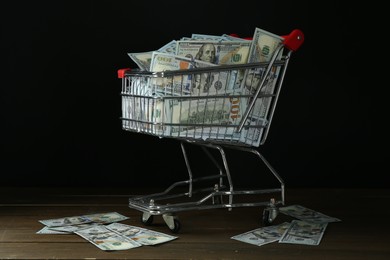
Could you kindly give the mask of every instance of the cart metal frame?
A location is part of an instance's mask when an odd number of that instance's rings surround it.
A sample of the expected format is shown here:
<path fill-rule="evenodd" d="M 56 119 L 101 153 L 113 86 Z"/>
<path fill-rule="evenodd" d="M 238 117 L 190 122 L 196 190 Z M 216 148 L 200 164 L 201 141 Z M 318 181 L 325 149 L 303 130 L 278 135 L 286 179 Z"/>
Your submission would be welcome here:
<path fill-rule="evenodd" d="M 269 62 L 261 62 L 236 65 L 226 65 L 173 71 L 153 72 L 125 69 L 118 70 L 118 77 L 122 79 L 122 121 L 123 129 L 127 131 L 156 136 L 160 138 L 171 138 L 180 142 L 182 152 L 188 173 L 188 178 L 182 181 L 175 182 L 162 192 L 145 195 L 129 197 L 129 207 L 142 212 L 141 222 L 147 225 L 152 225 L 154 216 L 161 215 L 171 231 L 175 233 L 179 232 L 181 224 L 176 213 L 181 211 L 226 208 L 230 210 L 237 207 L 264 207 L 262 219 L 264 225 L 270 225 L 278 215 L 278 206 L 285 204 L 285 186 L 284 182 L 277 172 L 265 158 L 256 148 L 266 141 L 288 64 L 292 53 L 298 49 L 303 42 L 303 33 L 299 30 L 294 30 L 288 35 L 283 37 L 285 41 L 277 48 Z M 231 149 L 254 154 L 259 161 L 264 164 L 278 183 L 277 188 L 259 189 L 236 189 L 233 182 L 226 155 L 227 149 Z M 248 93 L 244 91 L 236 91 L 199 94 L 183 93 L 185 78 L 192 78 L 204 74 L 222 77 L 226 79 L 224 87 L 237 79 L 237 73 L 243 73 L 245 81 L 249 71 L 261 71 L 260 79 L 256 87 Z M 223 103 L 228 99 L 245 100 L 245 110 L 238 119 L 233 122 L 219 121 L 206 122 L 180 121 L 184 110 L 188 108 L 184 106 L 185 102 L 199 102 L 195 110 L 199 110 L 199 103 L 205 106 L 204 111 L 209 110 L 208 104 L 214 104 L 214 110 L 216 102 Z M 199 146 L 218 170 L 218 174 L 209 175 L 195 178 L 190 164 L 190 160 L 186 148 L 189 145 Z M 260 118 L 256 113 L 256 104 L 268 99 L 265 112 L 260 121 L 248 122 L 248 118 Z M 268 200 L 254 201 L 240 201 L 250 195 L 261 195 L 264 194 L 274 194 Z M 179 104 L 179 122 L 174 122 L 173 111 L 167 112 L 168 108 L 173 107 L 172 103 Z M 264 92 L 264 87 L 268 84 L 272 84 L 272 92 Z M 194 186 L 204 182 L 209 186 L 199 188 Z M 221 158 L 216 158 L 212 151 L 218 152 Z M 190 119 L 190 111 L 186 117 Z M 175 83 L 180 88 L 175 88 Z M 156 119 L 158 113 L 160 119 Z"/>

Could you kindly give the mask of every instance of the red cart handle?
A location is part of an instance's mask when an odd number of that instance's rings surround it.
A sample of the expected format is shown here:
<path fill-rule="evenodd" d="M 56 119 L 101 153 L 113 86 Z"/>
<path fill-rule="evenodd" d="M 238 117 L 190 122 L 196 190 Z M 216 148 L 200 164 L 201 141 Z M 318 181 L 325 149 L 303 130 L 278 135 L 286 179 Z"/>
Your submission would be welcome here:
<path fill-rule="evenodd" d="M 304 41 L 304 36 L 303 32 L 298 29 L 294 29 L 289 35 L 283 36 L 282 37 L 284 38 L 284 42 L 283 43 L 286 47 L 287 48 L 292 51 L 296 51 L 302 44 Z"/>
<path fill-rule="evenodd" d="M 127 71 L 131 71 L 131 68 L 122 68 L 124 69 L 120 69 L 116 72 L 118 73 L 118 78 L 124 78 L 125 74 Z"/>

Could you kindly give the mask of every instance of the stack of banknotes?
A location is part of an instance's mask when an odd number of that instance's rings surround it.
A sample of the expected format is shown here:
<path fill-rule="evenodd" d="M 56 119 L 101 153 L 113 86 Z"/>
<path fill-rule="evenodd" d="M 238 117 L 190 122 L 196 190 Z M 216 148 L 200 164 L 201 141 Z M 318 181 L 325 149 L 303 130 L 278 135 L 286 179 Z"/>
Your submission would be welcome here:
<path fill-rule="evenodd" d="M 287 215 L 296 218 L 290 222 L 285 222 L 275 225 L 267 226 L 253 230 L 231 237 L 232 239 L 259 246 L 274 242 L 294 244 L 311 245 L 319 245 L 325 232 L 328 223 L 341 221 L 340 219 L 333 217 L 324 214 L 302 206 L 300 205 L 293 205 L 279 208 L 280 212 Z"/>
<path fill-rule="evenodd" d="M 102 250 L 107 251 L 125 250 L 140 247 L 144 245 L 154 245 L 172 241 L 178 237 L 159 232 L 135 226 L 119 223 L 121 221 L 129 219 L 129 218 L 116 212 L 107 212 L 87 215 L 75 216 L 53 219 L 40 220 L 39 222 L 45 225 L 37 234 L 74 234 L 78 235 L 97 247 Z"/>
<path fill-rule="evenodd" d="M 221 69 L 225 65 L 237 65 L 258 62 L 269 62 L 283 41 L 282 37 L 262 29 L 256 27 L 251 40 L 225 35 L 218 36 L 214 35 L 194 34 L 190 37 L 184 37 L 179 40 L 173 40 L 157 50 L 127 54 L 138 65 L 138 70 L 153 73 L 154 76 L 137 75 L 131 76 L 122 92 L 122 118 L 130 120 L 123 120 L 123 128 L 129 130 L 135 130 L 163 136 L 192 138 L 206 140 L 214 139 L 229 142 L 236 142 L 259 147 L 264 130 L 268 123 L 267 116 L 270 112 L 272 98 L 279 75 L 280 67 L 274 66 L 269 73 L 249 114 L 241 131 L 237 131 L 237 127 L 241 122 L 264 76 L 265 67 L 260 67 L 241 69 L 237 68 Z M 168 75 L 167 71 L 182 71 L 181 74 Z M 202 72 L 191 72 L 192 68 L 202 68 Z M 277 59 L 281 59 L 283 52 L 277 52 Z"/>

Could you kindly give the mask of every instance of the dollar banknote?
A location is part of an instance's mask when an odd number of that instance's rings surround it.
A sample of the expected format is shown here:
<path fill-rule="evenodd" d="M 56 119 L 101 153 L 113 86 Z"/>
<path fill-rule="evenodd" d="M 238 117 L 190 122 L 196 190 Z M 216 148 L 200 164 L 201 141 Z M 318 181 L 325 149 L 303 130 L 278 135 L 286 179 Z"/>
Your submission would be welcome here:
<path fill-rule="evenodd" d="M 230 35 L 228 34 L 223 34 L 222 37 L 224 37 L 225 40 L 234 41 L 243 41 L 250 42 L 253 40 L 249 39 L 239 38 L 240 37 Z"/>
<path fill-rule="evenodd" d="M 47 226 L 46 226 L 42 228 L 35 233 L 38 234 L 70 234 L 73 232 L 62 231 L 54 230 L 54 229 Z"/>
<path fill-rule="evenodd" d="M 180 125 L 178 128 L 173 128 L 173 132 L 178 132 L 191 129 L 198 127 L 200 131 L 204 130 L 203 126 L 204 127 L 208 125 L 210 126 L 214 125 L 217 126 L 224 127 L 229 124 L 230 121 L 235 119 L 231 117 L 231 110 L 232 106 L 231 99 L 228 97 L 224 98 L 213 98 L 201 99 L 178 101 L 172 101 L 172 123 Z"/>
<path fill-rule="evenodd" d="M 176 52 L 176 40 L 171 41 L 160 48 L 156 50 L 152 51 L 133 53 L 128 53 L 128 56 L 136 63 L 140 70 L 149 71 L 153 52 L 156 51 L 163 53 L 175 54 Z"/>
<path fill-rule="evenodd" d="M 260 228 L 241 234 L 231 237 L 231 239 L 237 240 L 243 242 L 259 246 L 274 242 L 279 241 L 279 240 L 290 225 L 290 223 L 286 222 L 276 225 L 268 226 Z"/>
<path fill-rule="evenodd" d="M 96 225 L 91 227 L 77 230 L 77 231 L 73 232 L 91 243 L 102 250 L 107 251 L 125 250 L 134 248 L 142 246 L 141 244 L 133 240 L 127 238 L 109 229 L 103 225 Z"/>
<path fill-rule="evenodd" d="M 291 205 L 289 206 L 281 207 L 279 208 L 280 212 L 286 215 L 296 218 L 300 220 L 303 220 L 315 223 L 324 223 L 337 222 L 341 221 L 340 219 L 333 217 L 331 217 L 322 213 L 316 211 L 305 207 L 300 205 Z"/>
<path fill-rule="evenodd" d="M 94 225 L 98 225 L 98 223 L 88 223 L 86 224 L 74 225 L 66 226 L 52 227 L 49 229 L 56 231 L 64 232 L 68 233 L 72 233 L 80 229 L 81 229 L 93 226 Z"/>
<path fill-rule="evenodd" d="M 108 223 L 120 221 L 128 219 L 128 217 L 122 215 L 116 212 L 108 212 L 106 213 L 101 213 L 86 215 L 75 216 L 60 218 L 43 220 L 39 220 L 39 222 L 49 227 L 55 227 L 64 226 L 77 225 L 91 223 L 93 222 L 98 223 Z"/>
<path fill-rule="evenodd" d="M 254 126 L 252 123 L 256 123 L 260 120 L 266 120 L 270 110 L 276 85 L 279 77 L 280 67 L 278 66 L 273 66 L 270 70 L 268 75 L 265 75 L 266 67 L 247 69 L 244 74 L 244 79 L 242 82 L 242 90 L 244 95 L 251 95 L 252 97 L 242 99 L 241 107 L 245 112 L 250 109 L 250 120 L 248 120 L 244 123 Z M 254 33 L 249 52 L 248 62 L 270 62 L 274 54 L 278 55 L 276 60 L 281 59 L 283 52 L 275 53 L 283 41 L 282 37 L 259 28 L 256 28 Z M 241 141 L 246 143 L 250 142 L 254 146 L 259 146 L 263 136 L 264 128 L 253 128 L 250 136 L 246 136 Z M 250 106 L 253 101 L 254 103 L 253 107 Z M 264 82 L 262 86 L 260 86 L 262 81 Z M 257 91 L 259 93 L 256 99 Z"/>
<path fill-rule="evenodd" d="M 70 216 L 72 217 L 68 217 L 53 219 L 39 220 L 39 222 L 49 227 L 65 226 L 72 225 L 78 225 L 87 223 L 91 223 L 93 221 L 83 216 Z"/>
<path fill-rule="evenodd" d="M 128 55 L 136 64 L 139 68 L 139 69 L 144 71 L 148 71 L 150 67 L 150 65 L 152 54 L 153 51 L 149 51 L 147 52 L 129 53 L 128 54 Z"/>
<path fill-rule="evenodd" d="M 165 100 L 152 98 L 153 97 L 140 97 L 122 96 L 122 128 L 126 130 L 134 130 L 157 135 L 161 135 L 165 133 L 169 129 L 164 124 L 170 122 L 166 119 L 169 118 L 170 112 L 171 111 L 167 111 L 168 105 L 164 105 L 166 104 Z"/>
<path fill-rule="evenodd" d="M 163 46 L 157 50 L 159 52 L 171 54 L 176 54 L 176 40 L 173 40 Z"/>
<path fill-rule="evenodd" d="M 107 226 L 107 228 L 120 234 L 143 245 L 155 245 L 171 241 L 178 237 L 151 230 L 134 226 L 124 224 L 120 223 L 112 223 Z"/>
<path fill-rule="evenodd" d="M 202 73 L 197 73 L 187 72 L 181 75 L 177 75 L 161 77 L 158 77 L 151 79 L 151 87 L 155 90 L 166 95 L 182 95 L 211 94 L 219 92 L 226 93 L 227 89 L 232 87 L 233 85 L 235 75 L 224 72 L 214 73 L 210 72 Z M 182 70 L 187 70 L 195 68 L 205 68 L 217 65 L 211 63 L 198 60 L 194 60 L 186 57 L 157 52 L 153 52 L 150 71 L 154 72 L 158 72 Z"/>
<path fill-rule="evenodd" d="M 233 64 L 245 64 L 248 60 L 249 50 L 251 46 L 251 42 L 237 41 L 205 41 L 201 40 L 191 41 L 183 41 L 182 40 L 175 42 L 177 43 L 176 50 L 176 54 L 180 56 L 184 56 L 189 57 L 193 59 L 201 60 L 209 62 L 220 65 Z M 207 48 L 207 52 L 203 51 Z M 211 55 L 204 55 L 208 53 Z"/>
<path fill-rule="evenodd" d="M 251 43 L 249 54 L 248 62 L 266 62 L 270 61 L 272 56 L 277 48 L 282 43 L 284 39 L 280 36 L 267 31 L 260 28 L 255 28 L 254 34 Z"/>
<path fill-rule="evenodd" d="M 212 35 L 203 34 L 199 34 L 193 33 L 191 37 L 192 40 L 207 41 L 215 41 L 219 42 L 222 41 L 226 41 L 226 38 L 222 36 Z"/>
<path fill-rule="evenodd" d="M 84 216 L 90 220 L 95 223 L 100 223 L 104 224 L 108 223 L 117 222 L 129 219 L 129 217 L 123 215 L 116 212 L 109 212 L 105 213 L 100 213 L 85 215 Z"/>
<path fill-rule="evenodd" d="M 293 220 L 280 239 L 278 243 L 302 244 L 305 245 L 319 245 L 326 229 L 328 223 L 315 223 L 306 221 L 298 220 Z"/>

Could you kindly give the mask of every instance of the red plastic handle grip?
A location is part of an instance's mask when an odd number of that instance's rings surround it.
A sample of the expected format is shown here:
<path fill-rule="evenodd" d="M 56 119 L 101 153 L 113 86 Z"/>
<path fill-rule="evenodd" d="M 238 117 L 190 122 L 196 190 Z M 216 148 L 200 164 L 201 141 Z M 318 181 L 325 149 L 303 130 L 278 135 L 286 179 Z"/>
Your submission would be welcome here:
<path fill-rule="evenodd" d="M 289 35 L 283 36 L 282 37 L 284 38 L 284 42 L 283 42 L 286 48 L 287 48 L 290 50 L 295 51 L 301 46 L 304 41 L 304 36 L 303 32 L 298 29 L 294 29 Z"/>
<path fill-rule="evenodd" d="M 131 69 L 129 68 L 122 68 L 124 69 L 119 69 L 118 72 L 118 78 L 124 78 L 126 71 L 131 71 Z"/>

